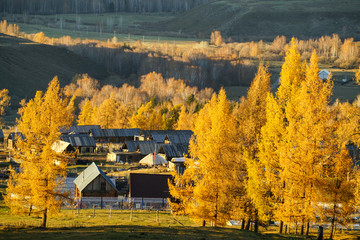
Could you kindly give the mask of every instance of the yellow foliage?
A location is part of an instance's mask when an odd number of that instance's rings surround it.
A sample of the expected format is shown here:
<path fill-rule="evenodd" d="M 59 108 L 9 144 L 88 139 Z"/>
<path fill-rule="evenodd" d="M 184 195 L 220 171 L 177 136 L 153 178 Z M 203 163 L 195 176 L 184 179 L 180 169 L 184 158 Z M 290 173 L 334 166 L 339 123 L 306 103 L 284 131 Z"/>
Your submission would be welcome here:
<path fill-rule="evenodd" d="M 12 212 L 16 214 L 22 213 L 27 214 L 33 213 L 37 215 L 43 214 L 43 221 L 42 226 L 46 227 L 48 213 L 56 213 L 60 208 L 63 200 L 68 194 L 60 192 L 61 179 L 65 174 L 69 156 L 53 151 L 51 147 L 54 142 L 59 139 L 60 133 L 60 127 L 69 126 L 73 120 L 72 106 L 69 107 L 69 100 L 63 97 L 57 77 L 55 77 L 49 84 L 48 88 L 45 94 L 41 92 L 37 92 L 35 98 L 26 103 L 20 111 L 21 117 L 18 123 L 18 128 L 24 136 L 24 139 L 18 139 L 18 149 L 15 149 L 14 154 L 15 158 L 20 161 L 20 173 L 12 171 L 7 190 L 6 201 Z"/>

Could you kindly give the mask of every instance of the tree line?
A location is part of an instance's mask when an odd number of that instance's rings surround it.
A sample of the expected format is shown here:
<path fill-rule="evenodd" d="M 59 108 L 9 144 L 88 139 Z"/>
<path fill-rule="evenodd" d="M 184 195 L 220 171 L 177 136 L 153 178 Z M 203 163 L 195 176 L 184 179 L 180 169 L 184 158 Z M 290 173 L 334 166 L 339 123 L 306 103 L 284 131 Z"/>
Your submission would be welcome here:
<path fill-rule="evenodd" d="M 132 0 L 29 0 L 25 1 L 21 0 L 0 0 L 0 11 L 10 13 L 21 14 L 25 13 L 30 14 L 55 14 L 78 13 L 95 13 L 97 14 L 109 12 L 131 12 L 135 13 L 150 12 L 182 12 L 187 11 L 199 5 L 209 2 L 211 0 Z"/>
<path fill-rule="evenodd" d="M 348 145 L 360 143 L 360 108 L 359 99 L 352 104 L 336 102 L 330 105 L 330 99 L 333 89 L 333 82 L 330 77 L 324 81 L 319 78 L 318 56 L 314 50 L 309 63 L 302 61 L 298 47 L 293 39 L 286 53 L 285 60 L 281 70 L 281 83 L 276 93 L 270 93 L 270 74 L 266 66 L 260 65 L 246 97 L 241 102 L 234 105 L 226 97 L 225 91 L 221 90 L 218 95 L 214 94 L 211 99 L 199 112 L 193 126 L 194 135 L 190 144 L 190 159 L 185 159 L 186 170 L 182 176 L 174 172 L 174 182 L 170 184 L 170 192 L 173 197 L 171 205 L 173 211 L 179 214 L 185 214 L 202 224 L 223 225 L 230 219 L 242 221 L 242 229 L 250 229 L 251 222 L 257 232 L 259 224 L 268 224 L 275 221 L 279 223 L 279 233 L 308 234 L 311 224 L 330 223 L 330 239 L 333 239 L 335 224 L 345 225 L 351 222 L 351 217 L 359 203 L 359 180 L 358 167 L 349 154 Z"/>

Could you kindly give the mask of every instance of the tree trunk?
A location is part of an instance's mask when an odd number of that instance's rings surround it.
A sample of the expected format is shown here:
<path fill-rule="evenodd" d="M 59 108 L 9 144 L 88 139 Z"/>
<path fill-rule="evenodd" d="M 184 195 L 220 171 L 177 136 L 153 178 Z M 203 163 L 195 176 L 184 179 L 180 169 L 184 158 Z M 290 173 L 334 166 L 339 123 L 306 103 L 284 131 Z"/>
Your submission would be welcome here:
<path fill-rule="evenodd" d="M 32 211 L 32 205 L 30 203 L 30 206 L 28 216 L 30 216 Z"/>
<path fill-rule="evenodd" d="M 250 217 L 247 221 L 245 228 L 245 230 L 250 230 L 250 226 L 251 220 Z"/>
<path fill-rule="evenodd" d="M 45 208 L 43 213 L 43 217 L 42 221 L 43 219 L 41 227 L 44 228 L 46 228 L 47 218 L 47 208 Z"/>
<path fill-rule="evenodd" d="M 304 235 L 304 223 L 301 224 L 301 229 L 300 234 L 303 235 Z"/>
<path fill-rule="evenodd" d="M 334 204 L 333 213 L 331 224 L 330 237 L 329 239 L 331 240 L 333 239 L 334 231 L 335 220 L 336 210 L 336 204 Z"/>
<path fill-rule="evenodd" d="M 244 230 L 245 228 L 245 221 L 247 220 L 243 219 L 242 218 L 241 230 Z"/>
<path fill-rule="evenodd" d="M 254 228 L 254 232 L 258 232 L 258 221 L 259 223 L 258 219 L 258 215 L 257 211 L 255 211 L 255 215 Z"/>
<path fill-rule="evenodd" d="M 202 222 L 202 227 L 205 227 L 206 225 L 206 221 L 204 219 Z"/>
<path fill-rule="evenodd" d="M 285 225 L 285 229 L 284 233 L 287 234 L 288 230 L 288 225 Z"/>
<path fill-rule="evenodd" d="M 282 234 L 283 230 L 283 222 L 281 219 L 279 226 L 279 234 Z"/>
<path fill-rule="evenodd" d="M 309 220 L 307 223 L 306 231 L 306 235 L 308 235 L 309 234 L 310 222 Z"/>

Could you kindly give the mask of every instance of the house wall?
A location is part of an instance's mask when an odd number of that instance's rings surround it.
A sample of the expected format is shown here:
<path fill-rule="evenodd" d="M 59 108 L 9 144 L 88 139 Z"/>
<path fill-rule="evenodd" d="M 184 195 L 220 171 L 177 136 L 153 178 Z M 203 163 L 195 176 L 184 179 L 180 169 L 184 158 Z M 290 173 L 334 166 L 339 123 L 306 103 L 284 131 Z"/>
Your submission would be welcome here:
<path fill-rule="evenodd" d="M 118 192 L 100 175 L 94 179 L 84 190 L 83 188 L 82 195 L 84 197 L 97 197 L 95 196 L 101 197 L 99 196 L 108 197 L 116 197 L 118 196 Z"/>

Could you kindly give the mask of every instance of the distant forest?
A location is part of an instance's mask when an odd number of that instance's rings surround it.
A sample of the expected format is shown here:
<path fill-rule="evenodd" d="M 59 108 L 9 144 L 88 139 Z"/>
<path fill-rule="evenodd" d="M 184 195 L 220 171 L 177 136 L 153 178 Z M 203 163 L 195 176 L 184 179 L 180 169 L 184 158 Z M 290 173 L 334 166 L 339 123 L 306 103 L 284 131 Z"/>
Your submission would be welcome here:
<path fill-rule="evenodd" d="M 117 12 L 130 12 L 134 13 L 141 12 L 182 12 L 187 11 L 199 5 L 209 2 L 211 0 L 25 0 L 0 0 L 0 11 L 17 14 L 25 13 L 32 14 L 52 14 L 75 13 L 94 13 Z"/>

